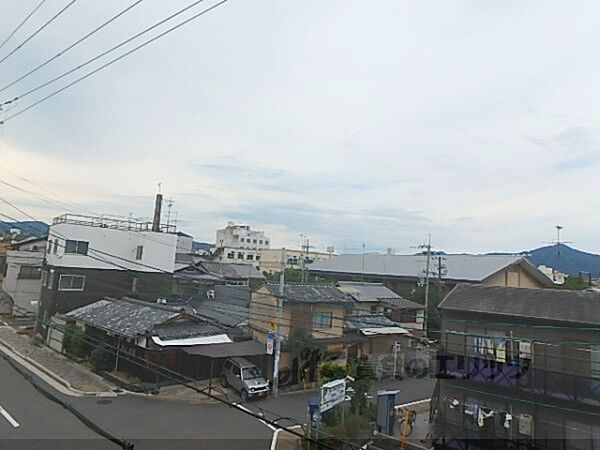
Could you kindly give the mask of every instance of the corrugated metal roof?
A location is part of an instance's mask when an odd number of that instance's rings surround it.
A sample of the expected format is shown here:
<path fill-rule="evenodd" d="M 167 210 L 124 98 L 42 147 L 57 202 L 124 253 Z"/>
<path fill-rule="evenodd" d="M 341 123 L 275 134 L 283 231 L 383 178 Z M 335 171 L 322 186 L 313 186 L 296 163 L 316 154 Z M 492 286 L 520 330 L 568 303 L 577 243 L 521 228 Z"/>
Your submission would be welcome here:
<path fill-rule="evenodd" d="M 367 314 L 363 315 L 354 315 L 346 317 L 346 328 L 350 330 L 359 330 L 365 328 L 378 328 L 395 327 L 399 327 L 400 325 L 382 314 Z"/>
<path fill-rule="evenodd" d="M 324 272 L 346 274 L 359 274 L 396 277 L 403 277 L 415 279 L 424 276 L 426 265 L 426 255 L 349 254 L 332 257 L 327 260 L 315 262 L 308 267 L 311 272 Z M 524 256 L 516 255 L 443 255 L 447 272 L 442 278 L 447 280 L 480 282 L 508 266 L 524 260 Z M 364 259 L 364 272 L 363 269 L 363 257 Z"/>
<path fill-rule="evenodd" d="M 561 290 L 557 289 L 536 289 L 501 287 L 491 287 L 476 285 L 458 284 L 439 305 L 440 310 L 451 310 L 493 314 L 532 319 L 540 319 L 587 324 L 600 324 L 600 294 L 593 292 Z"/>
<path fill-rule="evenodd" d="M 234 263 L 215 261 L 201 261 L 195 266 L 211 275 L 222 278 L 229 279 L 239 279 L 243 280 L 248 279 L 264 279 L 264 276 L 251 264 Z"/>
<path fill-rule="evenodd" d="M 358 282 L 340 281 L 338 284 L 340 290 L 352 296 L 355 300 L 368 302 L 375 301 L 380 301 L 384 299 L 394 299 L 401 298 L 399 295 L 392 291 L 381 283 L 368 283 Z"/>

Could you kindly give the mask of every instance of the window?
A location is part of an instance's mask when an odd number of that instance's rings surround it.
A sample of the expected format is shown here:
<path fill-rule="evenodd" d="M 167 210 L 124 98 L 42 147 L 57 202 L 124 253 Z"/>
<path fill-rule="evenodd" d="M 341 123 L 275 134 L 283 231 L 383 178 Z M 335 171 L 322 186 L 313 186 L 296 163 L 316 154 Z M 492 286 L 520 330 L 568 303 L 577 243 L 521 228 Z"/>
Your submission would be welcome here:
<path fill-rule="evenodd" d="M 245 240 L 243 237 L 239 240 L 242 242 L 246 241 Z"/>
<path fill-rule="evenodd" d="M 265 243 L 264 241 L 265 245 L 269 245 L 269 241 L 265 241 Z"/>
<path fill-rule="evenodd" d="M 59 244 L 59 240 L 57 239 L 54 240 L 54 244 L 53 253 L 56 254 L 57 254 Z"/>
<path fill-rule="evenodd" d="M 234 364 L 232 373 L 233 371 L 234 376 L 239 377 L 240 377 L 240 367 Z"/>
<path fill-rule="evenodd" d="M 227 257 L 229 259 L 234 259 L 235 257 L 235 252 L 231 251 L 232 252 L 228 252 Z"/>
<path fill-rule="evenodd" d="M 247 260 L 253 260 L 254 258 L 252 254 L 247 254 L 246 257 Z"/>
<path fill-rule="evenodd" d="M 18 279 L 41 279 L 42 274 L 41 269 L 41 267 L 31 266 L 21 266 L 18 275 Z"/>
<path fill-rule="evenodd" d="M 84 241 L 67 240 L 65 246 L 65 253 L 75 253 L 80 254 L 87 255 L 89 243 L 90 242 Z"/>
<path fill-rule="evenodd" d="M 332 312 L 314 312 L 313 315 L 313 322 L 314 328 L 319 329 L 332 328 Z"/>
<path fill-rule="evenodd" d="M 263 240 L 259 240 L 259 244 L 263 244 Z"/>
<path fill-rule="evenodd" d="M 238 252 L 237 257 L 237 259 L 242 259 L 243 261 L 244 257 L 244 253 L 240 252 Z"/>
<path fill-rule="evenodd" d="M 48 243 L 47 247 L 46 251 L 47 249 L 47 254 L 51 254 L 52 252 L 52 240 L 49 240 Z"/>
<path fill-rule="evenodd" d="M 374 305 L 370 306 L 370 312 L 371 314 L 375 314 L 378 313 L 378 306 Z"/>
<path fill-rule="evenodd" d="M 137 277 L 133 277 L 132 282 L 132 292 L 137 293 L 139 288 L 139 278 Z"/>
<path fill-rule="evenodd" d="M 253 239 L 253 243 L 256 244 L 257 243 L 257 239 Z"/>
<path fill-rule="evenodd" d="M 143 255 L 143 245 L 138 245 L 136 249 L 136 255 L 135 259 L 137 260 L 141 260 Z"/>
<path fill-rule="evenodd" d="M 83 291 L 85 282 L 85 276 L 77 275 L 60 275 L 59 279 L 58 290 L 61 291 Z"/>

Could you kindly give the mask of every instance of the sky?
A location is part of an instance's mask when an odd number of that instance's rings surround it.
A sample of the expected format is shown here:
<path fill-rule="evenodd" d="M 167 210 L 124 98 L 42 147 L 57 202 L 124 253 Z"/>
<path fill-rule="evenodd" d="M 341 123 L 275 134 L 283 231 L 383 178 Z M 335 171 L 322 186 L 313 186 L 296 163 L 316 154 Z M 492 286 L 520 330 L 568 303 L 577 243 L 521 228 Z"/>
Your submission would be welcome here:
<path fill-rule="evenodd" d="M 173 198 L 178 227 L 201 241 L 214 242 L 216 230 L 232 220 L 266 231 L 274 246 L 299 247 L 303 233 L 318 250 L 333 245 L 338 253 L 394 249 L 399 253 L 411 253 L 431 235 L 434 248 L 450 252 L 520 251 L 538 247 L 555 237 L 555 224 L 564 226 L 561 237 L 584 251 L 600 252 L 600 101 L 600 29 L 597 25 L 600 3 L 593 1 L 473 1 L 232 0 L 5 123 L 0 140 L 0 179 L 29 192 L 0 184 L 0 196 L 45 222 L 64 212 L 97 213 L 150 218 L 159 182 L 164 196 Z M 128 6 L 133 0 L 78 1 L 0 65 L 0 90 Z M 193 2 L 146 0 L 42 69 L 0 93 L 1 104 L 78 65 Z M 217 2 L 206 0 L 179 17 L 63 79 L 22 98 L 2 113 L 6 118 L 171 26 Z M 47 0 L 18 33 L 0 49 L 0 60 L 69 2 L 65 0 Z M 36 0 L 0 0 L 0 43 L 40 1 Z M 0 212 L 22 220 L 28 217 L 1 203 Z"/>

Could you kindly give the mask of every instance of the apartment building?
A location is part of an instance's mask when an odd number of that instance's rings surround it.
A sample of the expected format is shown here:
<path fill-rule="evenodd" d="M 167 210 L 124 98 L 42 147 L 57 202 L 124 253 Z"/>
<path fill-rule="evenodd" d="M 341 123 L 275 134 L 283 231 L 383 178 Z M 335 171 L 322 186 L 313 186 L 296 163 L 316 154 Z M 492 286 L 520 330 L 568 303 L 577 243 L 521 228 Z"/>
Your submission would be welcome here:
<path fill-rule="evenodd" d="M 152 301 L 169 295 L 171 291 L 172 275 L 176 268 L 177 253 L 192 253 L 192 240 L 190 236 L 177 232 L 174 226 L 161 225 L 159 221 L 147 222 L 104 216 L 89 216 L 66 214 L 54 219 L 50 229 L 46 254 L 46 263 L 41 276 L 42 291 L 41 295 L 42 309 L 46 314 L 64 313 L 91 303 L 106 296 L 116 297 L 129 296 Z"/>
<path fill-rule="evenodd" d="M 431 419 L 435 426 L 436 448 L 502 449 L 507 448 L 597 449 L 600 441 L 600 294 L 592 292 L 458 285 L 439 305 L 443 329 L 438 356 L 438 383 L 431 404 Z"/>
<path fill-rule="evenodd" d="M 260 260 L 262 251 L 270 248 L 270 238 L 262 231 L 254 230 L 248 225 L 240 225 L 230 220 L 225 228 L 217 230 L 216 239 L 216 246 L 220 259 L 224 261 L 237 262 L 242 262 L 258 266 Z"/>

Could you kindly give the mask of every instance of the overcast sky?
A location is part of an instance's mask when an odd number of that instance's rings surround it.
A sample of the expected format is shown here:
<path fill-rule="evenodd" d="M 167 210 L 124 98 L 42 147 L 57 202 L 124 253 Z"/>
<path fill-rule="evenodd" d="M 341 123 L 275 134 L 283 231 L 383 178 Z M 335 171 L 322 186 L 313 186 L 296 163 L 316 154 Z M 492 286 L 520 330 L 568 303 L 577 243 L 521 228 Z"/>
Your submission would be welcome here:
<path fill-rule="evenodd" d="M 37 187 L 2 170 L 0 179 L 64 204 L 73 210 L 150 217 L 159 181 L 164 195 L 174 197 L 179 227 L 199 240 L 215 241 L 215 230 L 229 220 L 248 223 L 270 234 L 274 245 L 298 246 L 302 232 L 320 249 L 334 244 L 337 252 L 360 252 L 363 241 L 371 252 L 392 247 L 400 253 L 410 252 L 431 233 L 435 247 L 450 252 L 517 251 L 534 248 L 555 236 L 554 225 L 564 225 L 563 237 L 578 248 L 600 253 L 600 27 L 599 1 L 473 1 L 233 0 L 5 124 L 0 144 L 0 166 L 36 183 Z M 0 89 L 134 1 L 79 1 L 0 66 Z M 145 0 L 122 17 L 34 75 L 0 93 L 1 103 L 71 68 L 193 1 Z M 0 195 L 44 221 L 66 210 L 2 185 Z M 40 0 L 0 0 L 0 43 Z M 0 51 L 1 59 L 69 1 L 48 0 L 22 29 Z M 10 115 L 108 60 L 111 56 L 19 101 Z M 0 212 L 24 219 L 20 213 L 0 204 Z M 185 17 L 215 2 L 206 0 Z"/>

